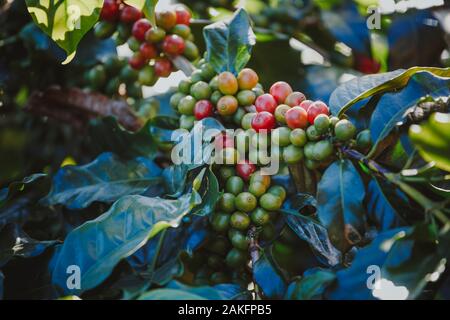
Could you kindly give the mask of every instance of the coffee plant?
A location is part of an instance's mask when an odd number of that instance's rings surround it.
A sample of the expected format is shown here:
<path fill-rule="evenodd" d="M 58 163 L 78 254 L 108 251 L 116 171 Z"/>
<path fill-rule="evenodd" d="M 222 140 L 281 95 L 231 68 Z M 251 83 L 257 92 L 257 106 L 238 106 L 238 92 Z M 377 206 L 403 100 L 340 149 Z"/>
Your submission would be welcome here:
<path fill-rule="evenodd" d="M 1 24 L 9 25 L 0 32 L 0 110 L 5 127 L 0 130 L 1 163 L 16 159 L 10 144 L 19 144 L 34 164 L 1 175 L 0 204 L 0 297 L 6 299 L 134 299 L 145 300 L 176 299 L 251 300 L 272 299 L 300 300 L 315 299 L 449 299 L 450 220 L 450 70 L 438 62 L 380 73 L 373 66 L 372 56 L 360 74 L 340 83 L 326 98 L 305 87 L 297 78 L 300 56 L 293 61 L 288 50 L 271 55 L 267 48 L 267 28 L 275 33 L 306 34 L 312 47 L 328 39 L 320 26 L 305 28 L 311 17 L 349 2 L 277 1 L 276 7 L 260 0 L 260 10 L 238 8 L 230 1 L 187 1 L 162 9 L 153 0 L 59 1 L 26 1 L 30 17 L 25 17 L 23 0 L 2 4 Z M 209 15 L 208 6 L 234 11 L 231 17 L 212 23 L 198 22 L 194 18 Z M 148 95 L 145 90 L 157 87 L 163 77 L 172 83 L 165 93 Z M 21 133 L 20 128 L 28 128 L 34 135 Z M 313 8 L 303 15 L 303 5 Z"/>

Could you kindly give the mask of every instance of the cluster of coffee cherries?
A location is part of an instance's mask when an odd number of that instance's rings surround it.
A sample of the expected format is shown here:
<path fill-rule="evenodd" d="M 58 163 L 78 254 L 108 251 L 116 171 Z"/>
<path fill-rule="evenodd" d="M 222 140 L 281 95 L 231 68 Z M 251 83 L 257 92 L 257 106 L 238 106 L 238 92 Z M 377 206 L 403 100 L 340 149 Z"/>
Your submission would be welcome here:
<path fill-rule="evenodd" d="M 241 70 L 236 78 L 231 72 L 216 73 L 209 63 L 202 59 L 199 63 L 198 69 L 194 71 L 190 77 L 180 82 L 178 88 L 178 92 L 173 95 L 170 102 L 173 108 L 180 113 L 180 127 L 186 129 L 191 129 L 196 121 L 209 117 L 215 117 L 220 119 L 228 127 L 232 126 L 237 127 L 241 127 L 241 122 L 245 114 L 254 109 L 253 103 L 258 96 L 264 93 L 261 84 L 258 83 L 259 78 L 256 72 L 248 68 Z"/>
<path fill-rule="evenodd" d="M 215 167 L 216 175 L 218 176 L 223 193 L 216 205 L 215 211 L 210 217 L 211 236 L 206 244 L 200 251 L 195 253 L 194 259 L 204 259 L 201 271 L 196 273 L 204 281 L 207 273 L 209 284 L 223 283 L 231 280 L 244 284 L 248 277 L 249 249 L 252 236 L 261 240 L 271 241 L 275 236 L 275 222 L 280 209 L 286 197 L 286 190 L 281 186 L 273 184 L 269 175 L 265 175 L 255 166 L 245 162 L 232 165 L 221 165 Z"/>
<path fill-rule="evenodd" d="M 172 60 L 178 56 L 183 56 L 192 62 L 199 57 L 198 47 L 193 43 L 193 36 L 190 29 L 191 13 L 187 8 L 181 5 L 164 11 L 156 12 L 156 26 L 152 26 L 149 20 L 143 17 L 143 12 L 118 0 L 105 0 L 100 16 L 100 20 L 94 28 L 95 35 L 101 39 L 115 37 L 117 44 L 127 43 L 129 48 L 133 51 L 133 55 L 128 59 L 128 63 L 131 68 L 139 71 L 139 81 L 140 85 L 152 86 L 160 77 L 168 77 L 175 69 Z"/>
<path fill-rule="evenodd" d="M 130 67 L 126 58 L 121 58 L 116 56 L 109 58 L 103 63 L 99 63 L 94 66 L 85 72 L 83 76 L 82 86 L 86 89 L 102 93 L 110 97 L 117 98 L 117 97 L 138 99 L 142 99 L 142 89 L 138 81 L 140 75 L 138 71 Z"/>

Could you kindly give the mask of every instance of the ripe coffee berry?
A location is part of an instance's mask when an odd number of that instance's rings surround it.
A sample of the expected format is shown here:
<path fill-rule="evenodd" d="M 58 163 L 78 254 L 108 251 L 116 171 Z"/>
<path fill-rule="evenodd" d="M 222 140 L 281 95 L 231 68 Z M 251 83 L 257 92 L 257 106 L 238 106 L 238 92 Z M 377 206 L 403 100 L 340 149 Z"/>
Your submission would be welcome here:
<path fill-rule="evenodd" d="M 287 105 L 291 107 L 298 106 L 304 101 L 305 101 L 306 98 L 304 94 L 300 92 L 293 92 L 286 98 L 285 103 Z"/>
<path fill-rule="evenodd" d="M 112 22 L 116 21 L 119 16 L 120 11 L 119 8 L 119 2 L 118 4 L 116 0 L 105 0 L 100 14 L 100 19 L 103 20 Z"/>
<path fill-rule="evenodd" d="M 306 110 L 304 111 L 308 111 L 309 107 L 315 102 L 310 100 L 306 100 L 302 102 L 301 102 L 299 106 L 304 109 Z"/>
<path fill-rule="evenodd" d="M 191 14 L 187 9 L 182 7 L 178 7 L 175 12 L 176 14 L 176 24 L 181 24 L 189 26 L 191 18 Z"/>
<path fill-rule="evenodd" d="M 218 111 L 220 115 L 225 116 L 233 115 L 236 111 L 238 107 L 238 103 L 237 99 L 233 96 L 229 95 L 220 98 L 217 104 L 217 111 Z"/>
<path fill-rule="evenodd" d="M 168 59 L 162 58 L 155 61 L 155 63 L 154 68 L 155 66 L 155 72 L 157 76 L 162 77 L 168 77 L 170 74 L 172 70 L 172 64 Z"/>
<path fill-rule="evenodd" d="M 262 112 L 257 113 L 255 117 L 252 120 L 252 127 L 256 132 L 260 132 L 262 130 L 270 130 L 274 128 L 276 123 L 274 115 L 266 111 L 262 111 Z"/>
<path fill-rule="evenodd" d="M 213 115 L 213 107 L 212 103 L 208 100 L 201 100 L 196 103 L 194 111 L 195 118 L 198 120 L 201 120 L 205 118 L 209 117 Z"/>
<path fill-rule="evenodd" d="M 253 173 L 256 171 L 256 166 L 252 163 L 246 160 L 242 163 L 238 163 L 236 166 L 236 172 L 243 180 L 248 181 Z"/>
<path fill-rule="evenodd" d="M 139 10 L 131 6 L 125 6 L 122 10 L 120 14 L 120 21 L 124 23 L 133 23 L 142 18 L 142 12 Z"/>
<path fill-rule="evenodd" d="M 129 64 L 133 69 L 138 70 L 142 69 L 145 65 L 146 63 L 146 59 L 139 53 L 135 53 L 129 60 Z"/>
<path fill-rule="evenodd" d="M 142 43 L 139 50 L 141 54 L 144 58 L 148 60 L 156 58 L 158 56 L 158 52 L 156 48 L 156 47 L 151 44 L 147 43 Z"/>
<path fill-rule="evenodd" d="M 255 103 L 256 111 L 261 112 L 265 111 L 273 114 L 277 108 L 278 104 L 275 98 L 270 94 L 263 94 L 256 99 Z"/>
<path fill-rule="evenodd" d="M 156 19 L 157 25 L 161 27 L 167 31 L 171 30 L 176 24 L 177 22 L 177 17 L 175 12 L 171 10 L 166 10 L 164 11 L 158 12 L 156 15 Z"/>
<path fill-rule="evenodd" d="M 222 72 L 218 77 L 217 82 L 218 80 L 218 88 L 222 94 L 227 95 L 233 95 L 237 93 L 238 89 L 238 82 L 235 76 L 230 72 Z"/>
<path fill-rule="evenodd" d="M 132 31 L 133 36 L 138 40 L 142 42 L 145 40 L 145 35 L 147 31 L 151 28 L 151 26 L 150 22 L 146 19 L 141 19 L 137 21 L 136 21 L 133 26 Z"/>
<path fill-rule="evenodd" d="M 245 68 L 239 72 L 237 80 L 238 80 L 239 88 L 241 90 L 250 90 L 252 89 L 258 84 L 259 78 L 256 72 L 251 69 L 247 68 Z"/>
<path fill-rule="evenodd" d="M 183 53 L 185 48 L 185 44 L 184 39 L 177 35 L 170 35 L 165 37 L 162 47 L 164 52 L 168 54 L 175 55 L 179 55 Z"/>
<path fill-rule="evenodd" d="M 270 93 L 276 100 L 279 104 L 280 104 L 284 103 L 286 99 L 293 91 L 290 85 L 285 82 L 281 81 L 279 81 L 272 85 L 270 89 Z"/>
<path fill-rule="evenodd" d="M 329 110 L 327 106 L 324 102 L 320 101 L 317 101 L 310 105 L 310 106 L 308 109 L 308 120 L 310 124 L 314 124 L 314 121 L 316 117 L 320 114 L 324 114 L 327 115 L 329 114 Z"/>
<path fill-rule="evenodd" d="M 294 129 L 299 128 L 304 129 L 307 127 L 308 123 L 308 115 L 306 111 L 301 107 L 293 107 L 286 112 L 285 117 L 286 122 L 289 128 Z"/>

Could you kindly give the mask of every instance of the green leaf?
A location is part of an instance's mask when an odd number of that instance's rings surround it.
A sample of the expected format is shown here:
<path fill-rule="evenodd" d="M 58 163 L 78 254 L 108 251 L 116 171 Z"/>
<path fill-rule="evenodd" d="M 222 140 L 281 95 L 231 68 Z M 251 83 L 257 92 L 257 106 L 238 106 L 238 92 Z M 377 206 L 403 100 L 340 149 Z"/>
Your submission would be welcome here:
<path fill-rule="evenodd" d="M 52 274 L 52 283 L 61 289 L 64 294 L 77 294 L 95 287 L 104 281 L 111 273 L 118 262 L 131 255 L 144 245 L 147 241 L 155 236 L 161 231 L 170 227 L 176 227 L 180 224 L 181 220 L 199 201 L 196 193 L 182 195 L 178 200 L 169 200 L 158 198 L 150 198 L 136 195 L 126 196 L 115 202 L 108 211 L 96 219 L 85 223 L 68 234 L 63 244 L 59 247 L 52 260 L 51 268 Z M 67 278 L 67 268 L 72 265 L 79 266 L 81 273 L 81 289 L 69 289 L 66 284 Z"/>
<path fill-rule="evenodd" d="M 450 95 L 450 78 L 445 78 L 436 76 L 429 72 L 417 72 L 409 79 L 406 85 L 402 90 L 397 92 L 384 94 L 379 101 L 371 117 L 370 125 L 371 137 L 373 141 L 373 146 L 372 150 L 376 150 L 379 144 L 399 125 L 403 124 L 407 115 L 409 110 L 416 106 L 420 99 L 425 96 L 429 96 L 433 98 L 437 98 Z M 375 151 L 369 153 L 369 158 Z M 450 71 L 447 75 L 450 76 Z"/>
<path fill-rule="evenodd" d="M 147 121 L 146 125 L 137 132 L 131 132 L 124 129 L 119 125 L 114 117 L 108 117 L 91 121 L 89 128 L 89 137 L 92 139 L 91 144 L 96 147 L 99 153 L 109 151 L 114 153 L 122 157 L 132 158 L 140 156 L 143 156 L 151 159 L 155 157 L 157 152 L 157 142 L 151 132 L 151 123 Z"/>
<path fill-rule="evenodd" d="M 26 0 L 28 10 L 36 24 L 62 48 L 66 51 L 67 57 L 63 64 L 69 63 L 74 57 L 78 44 L 83 37 L 94 25 L 98 20 L 103 3 L 103 0 L 92 0 L 88 1 L 74 0 Z"/>
<path fill-rule="evenodd" d="M 318 203 L 318 216 L 323 225 L 327 228 L 330 239 L 333 245 L 338 249 L 345 252 L 360 241 L 361 241 L 365 230 L 365 214 L 363 205 L 363 201 L 365 196 L 365 186 L 358 172 L 350 160 L 338 160 L 330 165 L 324 173 L 318 187 L 317 199 Z"/>
<path fill-rule="evenodd" d="M 450 115 L 442 113 L 434 113 L 428 120 L 418 125 L 412 125 L 410 128 L 409 136 L 419 151 L 420 155 L 427 161 L 435 163 L 438 168 L 450 172 Z"/>
<path fill-rule="evenodd" d="M 280 298 L 284 296 L 286 288 L 286 284 L 276 264 L 268 253 L 269 252 L 262 252 L 259 258 L 256 262 L 253 268 L 253 276 L 254 280 L 258 285 L 261 289 L 263 293 L 267 298 L 272 299 Z"/>
<path fill-rule="evenodd" d="M 9 224 L 0 230 L 0 268 L 7 264 L 11 259 L 16 257 L 25 258 L 30 258 L 35 257 L 43 253 L 48 248 L 57 244 L 59 241 L 40 241 L 33 239 L 26 234 L 18 224 Z"/>
<path fill-rule="evenodd" d="M 442 69 L 443 68 L 423 67 L 414 67 L 407 70 L 399 70 L 387 73 L 365 76 L 348 81 L 336 89 L 333 93 L 330 99 L 330 108 L 333 114 L 341 116 L 350 108 L 357 103 L 378 94 L 381 94 L 390 91 L 394 91 L 405 86 L 411 77 L 418 72 L 426 71 L 437 76 L 450 76 L 450 68 Z"/>
<path fill-rule="evenodd" d="M 132 6 L 144 12 L 145 16 L 149 19 L 153 26 L 156 26 L 155 15 L 155 8 L 158 2 L 158 0 L 124 0 L 124 2 L 128 5 Z"/>
<path fill-rule="evenodd" d="M 137 300 L 232 300 L 247 294 L 239 286 L 232 284 L 222 284 L 214 286 L 190 287 L 175 281 L 172 281 L 167 287 L 150 291 L 140 296 Z"/>
<path fill-rule="evenodd" d="M 92 203 L 96 201 L 109 203 L 113 202 L 126 195 L 142 194 L 149 187 L 159 184 L 162 180 L 160 177 L 162 170 L 152 161 L 142 157 L 127 161 L 123 161 L 112 153 L 103 153 L 95 161 L 83 166 L 66 166 L 60 169 L 54 177 L 52 188 L 49 194 L 42 200 L 42 204 L 49 206 L 52 205 L 61 204 L 70 209 L 82 209 L 87 207 Z"/>
<path fill-rule="evenodd" d="M 208 55 L 208 60 L 217 73 L 228 71 L 236 74 L 250 61 L 252 47 L 255 43 L 255 36 L 251 28 L 250 18 L 244 9 L 238 9 L 230 21 L 225 22 L 221 21 L 205 27 L 203 31 L 206 43 Z"/>
<path fill-rule="evenodd" d="M 10 201 L 24 193 L 28 192 L 30 188 L 38 187 L 45 190 L 49 187 L 49 185 L 46 174 L 40 173 L 42 174 L 34 174 L 28 177 L 26 177 L 21 181 L 16 182 L 12 182 L 8 187 L 4 189 L 0 198 L 0 208 Z"/>
<path fill-rule="evenodd" d="M 327 287 L 333 283 L 336 277 L 335 273 L 324 269 L 317 268 L 306 274 L 302 277 L 292 282 L 289 286 L 286 295 L 286 299 L 297 300 L 304 300 L 319 299 L 323 298 L 323 294 Z"/>

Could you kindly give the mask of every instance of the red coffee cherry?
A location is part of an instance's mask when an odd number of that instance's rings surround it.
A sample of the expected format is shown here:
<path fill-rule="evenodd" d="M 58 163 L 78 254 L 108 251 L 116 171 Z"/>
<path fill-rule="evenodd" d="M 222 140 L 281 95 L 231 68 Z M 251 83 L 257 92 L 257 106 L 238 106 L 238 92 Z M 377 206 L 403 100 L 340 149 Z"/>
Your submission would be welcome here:
<path fill-rule="evenodd" d="M 285 117 L 286 122 L 289 128 L 293 129 L 300 128 L 304 129 L 307 127 L 308 123 L 308 115 L 306 111 L 301 107 L 293 107 L 286 112 Z"/>
<path fill-rule="evenodd" d="M 275 118 L 273 114 L 266 111 L 263 111 L 258 113 L 253 117 L 252 122 L 252 128 L 257 132 L 259 132 L 263 130 L 270 130 L 274 128 L 276 123 L 276 122 Z"/>
<path fill-rule="evenodd" d="M 256 167 L 255 164 L 252 163 L 247 160 L 246 160 L 242 162 L 244 163 L 238 163 L 236 166 L 236 171 L 237 175 L 241 177 L 243 180 L 248 181 L 253 173 L 256 171 Z"/>
<path fill-rule="evenodd" d="M 208 100 L 200 100 L 195 104 L 194 113 L 196 119 L 199 120 L 212 116 L 213 114 L 214 107 L 212 103 Z"/>
<path fill-rule="evenodd" d="M 257 98 L 255 102 L 255 106 L 257 111 L 260 112 L 266 111 L 273 114 L 278 104 L 275 98 L 270 94 L 263 94 Z"/>
<path fill-rule="evenodd" d="M 115 0 L 105 0 L 100 14 L 100 19 L 103 20 L 113 22 L 117 20 L 119 16 L 120 12 L 120 7 L 119 3 Z"/>
<path fill-rule="evenodd" d="M 158 52 L 155 46 L 151 44 L 147 43 L 143 43 L 140 47 L 140 52 L 143 57 L 148 60 L 156 58 L 158 56 Z"/>
<path fill-rule="evenodd" d="M 165 58 L 160 58 L 155 61 L 155 72 L 157 76 L 162 77 L 167 77 L 171 74 L 172 70 L 172 65 L 171 61 Z"/>
<path fill-rule="evenodd" d="M 184 39 L 177 35 L 170 35 L 165 37 L 162 47 L 164 52 L 171 55 L 180 55 L 184 52 L 185 46 L 185 44 Z"/>
<path fill-rule="evenodd" d="M 122 10 L 120 14 L 120 21 L 124 23 L 133 23 L 137 21 L 143 17 L 143 15 L 141 11 L 131 6 L 125 6 Z"/>
<path fill-rule="evenodd" d="M 190 25 L 191 15 L 191 14 L 186 8 L 182 7 L 178 7 L 175 12 L 176 14 L 176 24 L 183 24 L 188 26 Z"/>
<path fill-rule="evenodd" d="M 145 35 L 147 31 L 151 28 L 151 26 L 150 22 L 146 19 L 141 19 L 137 21 L 136 21 L 133 26 L 132 31 L 133 36 L 138 40 L 142 42 L 145 40 Z"/>
<path fill-rule="evenodd" d="M 293 91 L 291 87 L 288 83 L 281 81 L 279 81 L 272 85 L 270 89 L 270 93 L 276 100 L 279 104 L 283 104 L 288 96 L 293 92 Z"/>
<path fill-rule="evenodd" d="M 327 105 L 323 102 L 321 101 L 317 101 L 310 105 L 310 106 L 307 113 L 308 115 L 308 120 L 310 124 L 314 124 L 314 121 L 317 116 L 317 115 L 322 114 L 329 115 L 329 109 Z"/>

